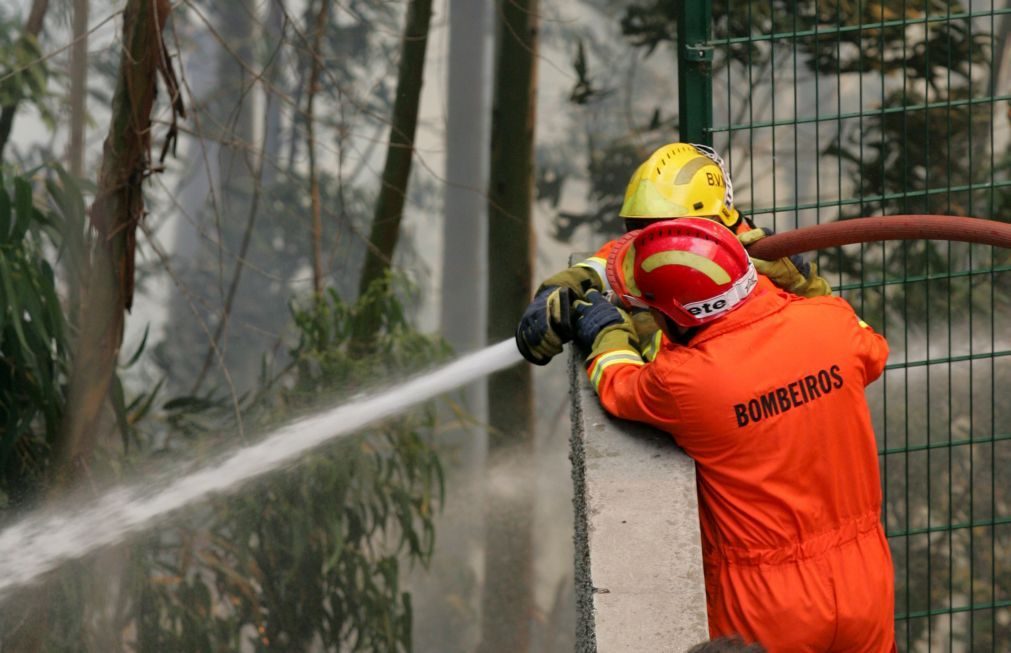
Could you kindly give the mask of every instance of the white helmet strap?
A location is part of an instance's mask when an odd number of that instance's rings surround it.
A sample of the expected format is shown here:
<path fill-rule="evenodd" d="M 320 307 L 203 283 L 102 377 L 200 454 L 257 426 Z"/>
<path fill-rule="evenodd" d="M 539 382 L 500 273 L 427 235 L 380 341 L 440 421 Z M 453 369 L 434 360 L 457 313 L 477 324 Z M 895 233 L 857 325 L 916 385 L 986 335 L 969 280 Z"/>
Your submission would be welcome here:
<path fill-rule="evenodd" d="M 713 148 L 705 145 L 692 143 L 692 146 L 696 148 L 699 152 L 714 162 L 720 167 L 725 183 L 725 193 L 724 204 L 729 210 L 734 206 L 733 189 L 732 182 L 723 159 Z"/>

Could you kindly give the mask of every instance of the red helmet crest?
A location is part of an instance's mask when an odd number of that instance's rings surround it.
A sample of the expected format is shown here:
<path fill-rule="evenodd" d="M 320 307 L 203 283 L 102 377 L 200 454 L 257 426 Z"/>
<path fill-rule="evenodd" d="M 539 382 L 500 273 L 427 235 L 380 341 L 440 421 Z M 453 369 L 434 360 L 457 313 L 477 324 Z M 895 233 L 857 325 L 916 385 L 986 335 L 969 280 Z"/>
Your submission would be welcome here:
<path fill-rule="evenodd" d="M 681 327 L 695 327 L 706 323 L 736 308 L 753 290 L 757 283 L 757 273 L 746 251 L 731 231 L 721 224 L 708 219 L 686 217 L 655 223 L 643 229 L 630 232 L 620 239 L 609 255 L 606 272 L 611 286 L 623 301 L 630 305 L 658 309 Z"/>

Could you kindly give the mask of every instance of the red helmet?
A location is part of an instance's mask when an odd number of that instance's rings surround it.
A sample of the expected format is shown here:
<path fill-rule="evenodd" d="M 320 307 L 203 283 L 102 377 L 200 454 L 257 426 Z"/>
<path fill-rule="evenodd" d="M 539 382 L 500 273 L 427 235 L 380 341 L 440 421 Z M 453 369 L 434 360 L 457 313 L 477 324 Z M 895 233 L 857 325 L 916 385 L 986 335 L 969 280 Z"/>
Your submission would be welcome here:
<path fill-rule="evenodd" d="M 746 251 L 731 231 L 723 225 L 709 219 L 685 217 L 672 220 L 662 221 L 628 233 L 620 239 L 608 257 L 606 273 L 612 288 L 626 304 L 658 310 L 682 327 L 695 327 L 709 322 L 739 306 L 757 285 L 757 273 Z"/>

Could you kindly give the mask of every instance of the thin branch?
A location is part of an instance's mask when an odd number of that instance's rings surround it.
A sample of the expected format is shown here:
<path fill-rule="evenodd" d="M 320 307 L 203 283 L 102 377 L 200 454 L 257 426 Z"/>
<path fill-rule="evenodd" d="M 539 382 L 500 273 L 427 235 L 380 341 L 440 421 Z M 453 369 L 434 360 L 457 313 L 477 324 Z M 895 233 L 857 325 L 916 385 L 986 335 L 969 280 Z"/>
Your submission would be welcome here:
<path fill-rule="evenodd" d="M 223 258 L 220 247 L 223 240 L 220 225 L 220 219 L 221 211 L 217 194 L 213 181 L 215 177 L 213 173 L 207 150 L 205 135 L 201 117 L 203 112 L 195 108 L 191 115 L 195 126 L 193 131 L 183 130 L 197 139 L 203 164 L 204 170 L 208 178 L 208 194 L 210 199 L 211 209 L 215 218 L 215 227 L 217 232 L 219 275 L 219 284 L 223 289 Z M 191 105 L 200 106 L 197 102 L 185 72 L 185 68 L 181 66 L 180 75 L 182 83 L 190 99 Z M 181 52 L 182 48 L 179 39 L 175 21 L 171 24 L 173 37 L 177 52 Z M 175 195 L 170 194 L 174 201 Z M 220 140 L 216 141 L 220 144 Z"/>
<path fill-rule="evenodd" d="M 26 63 L 19 67 L 13 69 L 8 73 L 0 78 L 0 84 L 38 64 L 49 60 L 72 48 L 76 44 L 76 39 L 57 49 L 47 53 L 38 58 Z M 99 30 L 107 23 L 122 14 L 124 10 L 120 9 L 109 15 L 87 31 L 82 37 L 87 37 Z"/>
<path fill-rule="evenodd" d="M 86 105 L 88 62 L 88 44 L 87 29 L 89 6 L 89 0 L 74 0 L 73 11 L 73 23 L 74 45 L 71 52 L 70 93 L 70 131 L 67 155 L 69 171 L 76 177 L 82 177 L 84 168 L 84 143 L 86 116 Z"/>
<path fill-rule="evenodd" d="M 257 159 L 257 168 L 254 175 L 256 182 L 253 186 L 253 193 L 246 224 L 239 252 L 221 316 L 191 393 L 195 394 L 203 382 L 226 329 L 242 275 L 243 265 L 251 242 L 261 197 L 266 156 L 267 138 L 263 137 Z M 263 115 L 264 127 L 266 131 L 270 113 L 271 95 L 266 94 L 266 105 Z M 280 42 L 265 65 L 264 70 L 272 69 L 274 58 L 280 50 Z M 222 360 L 221 366 L 227 376 L 227 370 Z"/>
<path fill-rule="evenodd" d="M 208 326 L 201 316 L 193 302 L 193 298 L 188 288 L 179 278 L 173 269 L 168 255 L 161 247 L 147 225 L 141 222 L 140 227 L 152 249 L 156 254 L 178 290 L 184 294 L 193 317 L 208 338 L 213 352 L 219 363 L 228 387 L 240 439 L 245 442 L 244 424 L 237 392 L 224 360 L 223 354 L 217 346 L 210 333 Z"/>

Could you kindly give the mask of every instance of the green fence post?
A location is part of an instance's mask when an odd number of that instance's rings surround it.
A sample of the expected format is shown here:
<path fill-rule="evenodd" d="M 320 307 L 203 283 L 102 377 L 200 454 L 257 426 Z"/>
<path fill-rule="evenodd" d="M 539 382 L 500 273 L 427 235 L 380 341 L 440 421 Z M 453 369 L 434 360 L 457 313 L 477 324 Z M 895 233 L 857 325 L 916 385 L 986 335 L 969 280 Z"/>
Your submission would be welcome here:
<path fill-rule="evenodd" d="M 694 2 L 679 3 L 678 27 L 679 123 L 681 141 L 712 145 L 712 67 L 713 51 L 710 43 L 712 18 L 712 8 L 709 0 Z"/>

